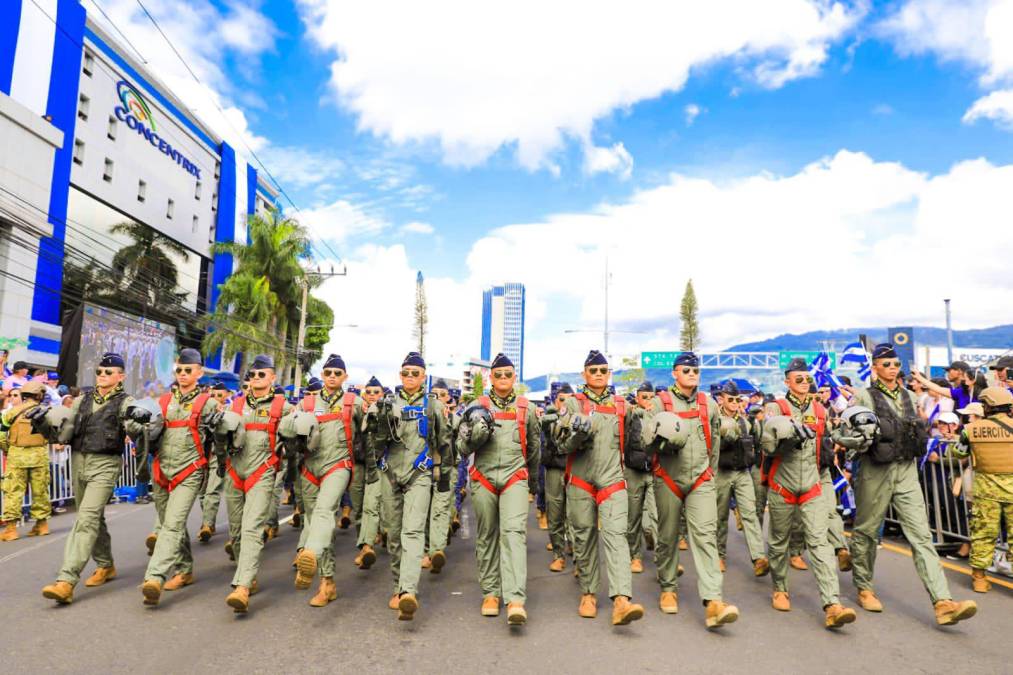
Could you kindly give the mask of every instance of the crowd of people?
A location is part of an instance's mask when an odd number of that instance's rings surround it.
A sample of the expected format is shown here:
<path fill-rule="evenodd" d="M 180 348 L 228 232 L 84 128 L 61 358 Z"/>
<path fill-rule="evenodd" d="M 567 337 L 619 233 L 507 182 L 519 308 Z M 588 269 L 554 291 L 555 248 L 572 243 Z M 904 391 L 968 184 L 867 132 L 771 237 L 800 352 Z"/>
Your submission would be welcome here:
<path fill-rule="evenodd" d="M 677 356 L 668 389 L 645 382 L 624 397 L 615 393 L 606 356 L 592 349 L 584 363 L 582 384 L 557 383 L 543 402 L 518 396 L 515 366 L 501 353 L 492 361 L 490 390 L 467 400 L 439 379 L 426 391 L 426 363 L 416 351 L 404 358 L 394 390 L 372 378 L 362 387 L 348 387 L 344 359 L 332 353 L 298 399 L 288 399 L 275 382 L 274 362 L 266 354 L 255 357 L 238 393 L 219 382 L 202 387 L 203 359 L 194 349 L 183 349 L 176 359 L 174 385 L 156 399 L 135 400 L 122 389 L 127 364 L 118 353 L 105 353 L 95 367 L 95 389 L 54 400 L 41 379 L 16 383 L 21 398 L 0 417 L 6 461 L 3 539 L 16 539 L 25 485 L 32 485 L 31 536 L 48 534 L 48 444 L 70 445 L 77 512 L 57 580 L 43 589 L 44 597 L 69 605 L 89 559 L 97 564 L 84 586 L 99 586 L 117 577 L 103 512 L 122 469 L 124 443 L 133 443 L 140 481 L 152 483 L 156 520 L 146 543 L 150 559 L 141 588 L 144 605 L 157 606 L 164 592 L 184 589 L 196 580 L 186 521 L 196 501 L 204 514 L 197 541 L 211 542 L 223 499 L 229 524 L 224 550 L 236 568 L 226 603 L 237 613 L 249 612 L 265 544 L 278 536 L 278 511 L 287 491 L 300 534 L 293 562 L 297 590 L 320 584 L 308 604 L 323 608 L 336 598 L 334 528 L 356 526 L 355 566 L 368 571 L 382 546 L 388 551 L 394 588 L 388 605 L 404 621 L 418 612 L 420 572 L 441 573 L 465 498 L 472 500 L 481 616 L 500 616 L 504 605 L 510 626 L 526 623 L 527 527 L 531 501 L 536 502 L 538 525 L 548 532 L 551 572 L 565 572 L 570 557 L 579 592 L 578 616 L 594 619 L 605 565 L 614 626 L 642 619 L 645 607 L 632 601 L 632 574 L 643 573 L 645 551 L 654 550 L 661 613 L 679 613 L 680 551 L 689 550 L 708 629 L 734 623 L 740 611 L 722 596 L 731 521 L 741 530 L 754 575 L 772 579 L 771 608 L 791 611 L 788 568 L 812 569 L 828 629 L 839 629 L 858 618 L 841 600 L 838 575 L 851 571 L 860 608 L 872 613 L 884 610 L 873 584 L 876 551 L 889 509 L 898 520 L 940 626 L 974 617 L 974 601 L 954 601 L 938 558 L 920 476 L 936 476 L 922 468 L 938 466 L 943 498 L 956 499 L 958 489 L 975 493 L 967 545 L 956 552 L 970 557 L 974 591 L 988 592 L 987 576 L 1002 523 L 1013 517 L 1013 358 L 996 362 L 991 386 L 965 364 L 955 363 L 940 382 L 914 372 L 905 379 L 892 346 L 883 343 L 872 352 L 870 386 L 820 387 L 803 358 L 787 364 L 783 397 L 741 390 L 731 381 L 701 392 L 699 359 L 688 351 Z M 850 542 L 842 515 L 853 519 Z"/>

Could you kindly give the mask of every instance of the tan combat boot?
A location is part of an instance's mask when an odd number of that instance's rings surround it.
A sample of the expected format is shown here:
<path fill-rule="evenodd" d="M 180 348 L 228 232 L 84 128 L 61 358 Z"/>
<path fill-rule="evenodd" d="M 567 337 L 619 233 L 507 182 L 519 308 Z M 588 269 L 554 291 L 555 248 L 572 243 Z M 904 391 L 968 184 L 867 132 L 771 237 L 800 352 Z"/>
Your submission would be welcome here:
<path fill-rule="evenodd" d="M 804 571 L 809 569 L 808 565 L 804 558 L 800 555 L 790 556 L 790 566 L 795 569 Z"/>
<path fill-rule="evenodd" d="M 69 582 L 63 581 L 58 581 L 53 584 L 47 585 L 42 589 L 42 593 L 45 598 L 53 600 L 60 604 L 71 604 L 73 600 L 73 587 Z"/>
<path fill-rule="evenodd" d="M 265 528 L 263 535 L 263 539 L 265 543 L 274 539 L 278 537 L 279 532 L 277 527 L 270 526 Z"/>
<path fill-rule="evenodd" d="M 769 559 L 765 558 L 759 558 L 754 561 L 754 576 L 761 577 L 768 575 L 770 571 Z"/>
<path fill-rule="evenodd" d="M 20 537 L 17 530 L 16 522 L 12 521 L 8 521 L 5 525 L 3 532 L 0 535 L 0 541 L 7 542 L 18 540 Z"/>
<path fill-rule="evenodd" d="M 209 542 L 215 532 L 215 528 L 212 526 L 207 524 L 203 524 L 198 534 L 198 539 L 200 543 L 205 544 Z"/>
<path fill-rule="evenodd" d="M 492 595 L 488 595 L 483 598 L 483 601 L 481 607 L 481 615 L 485 617 L 495 617 L 499 615 L 500 611 L 500 599 L 496 596 Z"/>
<path fill-rule="evenodd" d="M 641 559 L 637 558 L 633 558 L 631 561 L 631 565 L 630 567 L 631 573 L 643 573 L 644 569 L 643 564 Z"/>
<path fill-rule="evenodd" d="M 549 564 L 549 570 L 553 572 L 560 572 L 564 571 L 566 564 L 565 558 L 556 558 Z"/>
<path fill-rule="evenodd" d="M 398 593 L 395 593 L 391 598 L 388 603 L 388 608 L 392 610 L 397 610 L 399 607 L 399 603 L 400 597 Z"/>
<path fill-rule="evenodd" d="M 35 524 L 28 534 L 29 537 L 42 536 L 46 536 L 50 534 L 48 522 L 45 518 L 40 520 L 37 520 Z"/>
<path fill-rule="evenodd" d="M 625 596 L 619 595 L 615 597 L 612 616 L 612 625 L 627 625 L 632 622 L 641 619 L 644 614 L 644 609 L 642 605 L 631 603 L 629 598 Z"/>
<path fill-rule="evenodd" d="M 683 576 L 684 572 L 685 572 L 685 568 L 682 564 L 678 564 L 677 571 L 677 578 Z"/>
<path fill-rule="evenodd" d="M 100 586 L 116 578 L 117 574 L 116 569 L 113 565 L 108 567 L 97 567 L 93 573 L 85 582 L 85 587 L 95 587 Z"/>
<path fill-rule="evenodd" d="M 548 530 L 547 516 L 545 512 L 539 509 L 537 518 L 538 526 L 540 530 Z"/>
<path fill-rule="evenodd" d="M 295 586 L 297 589 L 304 590 L 310 587 L 316 574 L 317 568 L 317 561 L 316 556 L 311 550 L 304 548 L 298 554 L 295 560 L 297 571 L 295 579 Z"/>
<path fill-rule="evenodd" d="M 717 628 L 734 622 L 738 619 L 739 613 L 738 608 L 733 605 L 727 604 L 720 600 L 708 600 L 706 608 L 706 616 L 705 623 L 707 628 Z"/>
<path fill-rule="evenodd" d="M 229 558 L 230 561 L 235 562 L 236 558 L 235 558 L 233 542 L 230 540 L 226 542 L 224 548 L 225 552 Z"/>
<path fill-rule="evenodd" d="M 320 584 L 317 594 L 309 600 L 309 604 L 313 607 L 324 607 L 332 601 L 336 600 L 336 587 L 332 577 L 321 577 Z"/>
<path fill-rule="evenodd" d="M 254 579 L 249 589 L 249 595 L 252 596 L 257 594 L 259 591 L 258 579 Z"/>
<path fill-rule="evenodd" d="M 852 558 L 848 549 L 844 548 L 837 551 L 837 555 L 839 570 L 843 572 L 851 571 L 853 568 Z"/>
<path fill-rule="evenodd" d="M 670 591 L 664 591 L 660 593 L 659 602 L 659 609 L 664 613 L 673 615 L 678 613 L 678 602 L 677 593 Z"/>
<path fill-rule="evenodd" d="M 439 574 L 446 563 L 447 559 L 445 553 L 442 551 L 435 551 L 431 557 L 431 565 L 430 574 Z"/>
<path fill-rule="evenodd" d="M 969 619 L 975 615 L 977 611 L 977 604 L 973 601 L 963 601 L 957 602 L 949 599 L 937 601 L 934 606 L 937 623 L 939 625 L 953 625 L 963 620 Z"/>
<path fill-rule="evenodd" d="M 157 540 L 157 535 L 154 533 L 152 533 L 147 536 L 145 540 L 145 544 L 147 551 L 147 555 L 150 557 L 153 553 Z"/>
<path fill-rule="evenodd" d="M 415 612 L 418 610 L 419 604 L 415 595 L 410 593 L 401 594 L 398 604 L 398 608 L 399 612 L 398 617 L 398 621 L 409 621 L 413 620 Z"/>
<path fill-rule="evenodd" d="M 162 583 L 156 579 L 147 579 L 142 585 L 141 589 L 144 600 L 142 604 L 150 606 L 158 606 L 162 590 Z"/>
<path fill-rule="evenodd" d="M 421 569 L 430 569 L 432 565 L 431 559 L 428 555 L 424 555 L 421 561 Z"/>
<path fill-rule="evenodd" d="M 982 593 L 986 593 L 990 591 L 992 586 L 991 582 L 987 579 L 985 570 L 981 569 L 972 569 L 972 587 L 975 592 Z"/>
<path fill-rule="evenodd" d="M 515 626 L 526 624 L 527 614 L 523 604 L 519 602 L 512 602 L 507 605 L 508 625 Z"/>
<path fill-rule="evenodd" d="M 581 596 L 578 613 L 582 618 L 595 618 L 597 614 L 597 601 L 595 596 L 591 594 L 584 594 Z"/>
<path fill-rule="evenodd" d="M 340 529 L 347 529 L 351 524 L 351 520 L 352 510 L 350 506 L 343 506 L 341 510 L 341 514 L 339 524 Z"/>
<path fill-rule="evenodd" d="M 236 586 L 232 592 L 226 597 L 226 604 L 232 608 L 235 613 L 247 613 L 249 606 L 250 590 L 244 586 Z"/>
<path fill-rule="evenodd" d="M 679 551 L 688 550 L 688 545 L 687 541 L 685 537 L 681 537 L 678 544 Z"/>
<path fill-rule="evenodd" d="M 725 573 L 726 571 L 726 563 L 725 559 L 721 558 L 719 560 L 719 568 L 721 573 Z"/>
<path fill-rule="evenodd" d="M 373 548 L 368 544 L 364 544 L 360 551 L 358 558 L 357 566 L 361 569 L 365 570 L 370 569 L 376 560 L 376 554 Z"/>
<path fill-rule="evenodd" d="M 456 533 L 460 528 L 462 524 L 461 523 L 459 515 L 455 514 L 452 520 L 451 525 L 451 532 Z"/>
<path fill-rule="evenodd" d="M 165 583 L 162 590 L 167 591 L 173 591 L 195 583 L 195 578 L 193 573 L 183 573 L 175 575 Z"/>
<path fill-rule="evenodd" d="M 856 620 L 857 616 L 853 609 L 844 607 L 839 604 L 830 604 L 825 609 L 825 627 L 828 629 L 836 629 L 841 627 Z"/>
<path fill-rule="evenodd" d="M 774 591 L 772 597 L 772 607 L 778 611 L 787 612 L 791 610 L 791 606 L 788 593 L 783 591 Z"/>
<path fill-rule="evenodd" d="M 883 612 L 883 605 L 873 591 L 868 589 L 859 590 L 858 597 L 858 604 L 865 610 L 871 612 Z"/>

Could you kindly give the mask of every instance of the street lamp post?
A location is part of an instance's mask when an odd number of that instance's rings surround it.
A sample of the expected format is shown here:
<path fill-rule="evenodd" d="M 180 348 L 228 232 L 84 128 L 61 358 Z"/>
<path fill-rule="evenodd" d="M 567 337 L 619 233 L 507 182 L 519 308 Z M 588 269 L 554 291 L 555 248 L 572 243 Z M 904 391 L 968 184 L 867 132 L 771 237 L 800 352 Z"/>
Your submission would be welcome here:
<path fill-rule="evenodd" d="M 950 299 L 944 299 L 947 342 L 947 365 L 953 363 L 953 339 L 952 335 Z"/>

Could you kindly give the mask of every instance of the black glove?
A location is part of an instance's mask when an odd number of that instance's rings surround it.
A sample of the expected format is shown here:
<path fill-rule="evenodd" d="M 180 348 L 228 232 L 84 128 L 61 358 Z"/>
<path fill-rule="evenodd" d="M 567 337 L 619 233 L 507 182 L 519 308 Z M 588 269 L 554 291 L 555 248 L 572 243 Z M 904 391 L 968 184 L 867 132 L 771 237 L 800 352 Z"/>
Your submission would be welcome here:
<path fill-rule="evenodd" d="M 24 414 L 25 418 L 34 422 L 37 419 L 44 417 L 52 407 L 48 405 L 37 405 Z"/>
<path fill-rule="evenodd" d="M 139 407 L 131 407 L 129 411 L 129 415 L 132 420 L 144 424 L 148 423 L 151 419 L 152 413 L 149 411 Z"/>
<path fill-rule="evenodd" d="M 213 432 L 219 425 L 224 417 L 225 411 L 223 410 L 217 410 L 206 417 L 205 427 Z"/>
<path fill-rule="evenodd" d="M 136 479 L 139 484 L 145 484 L 151 481 L 149 466 L 146 453 L 138 455 L 138 463 L 136 469 Z"/>
<path fill-rule="evenodd" d="M 443 493 L 450 492 L 451 472 L 448 468 L 441 465 L 439 478 L 437 481 L 437 491 Z"/>
<path fill-rule="evenodd" d="M 219 460 L 216 464 L 216 473 L 219 478 L 224 478 L 226 472 L 226 468 L 225 463 L 223 458 L 219 458 Z"/>

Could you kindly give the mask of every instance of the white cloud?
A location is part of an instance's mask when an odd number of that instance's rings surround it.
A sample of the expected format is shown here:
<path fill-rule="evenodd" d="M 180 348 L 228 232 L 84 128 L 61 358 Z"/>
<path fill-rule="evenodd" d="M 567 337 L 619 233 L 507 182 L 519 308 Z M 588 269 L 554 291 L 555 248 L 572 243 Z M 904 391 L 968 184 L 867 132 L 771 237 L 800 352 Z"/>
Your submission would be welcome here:
<path fill-rule="evenodd" d="M 398 230 L 404 234 L 415 234 L 428 235 L 434 233 L 435 229 L 431 224 L 423 222 L 414 221 L 401 226 Z"/>
<path fill-rule="evenodd" d="M 340 244 L 353 237 L 375 235 L 387 229 L 390 225 L 383 217 L 367 212 L 360 206 L 345 199 L 339 199 L 331 203 L 311 209 L 302 209 L 293 216 L 306 226 L 315 238 L 322 239 Z"/>
<path fill-rule="evenodd" d="M 299 5 L 309 35 L 319 46 L 337 55 L 331 69 L 331 86 L 341 104 L 358 117 L 358 128 L 399 144 L 435 143 L 449 164 L 477 165 L 504 147 L 514 150 L 520 164 L 530 169 L 555 167 L 553 157 L 570 138 L 587 147 L 593 146 L 593 123 L 619 110 L 683 88 L 692 68 L 731 58 L 747 76 L 763 86 L 777 87 L 792 79 L 813 75 L 826 60 L 829 45 L 843 36 L 864 14 L 864 1 L 853 6 L 827 0 L 712 0 L 701 3 L 645 2 L 624 5 L 621 12 L 606 3 L 520 1 L 495 5 L 459 0 L 438 5 L 407 1 L 396 3 L 350 3 L 337 0 L 300 0 Z"/>
<path fill-rule="evenodd" d="M 983 118 L 995 121 L 999 125 L 1013 130 L 1013 89 L 1006 89 L 994 91 L 983 97 L 976 100 L 963 116 L 962 121 L 969 124 Z"/>
<path fill-rule="evenodd" d="M 700 114 L 706 110 L 694 102 L 684 106 L 685 120 L 686 126 L 691 126 Z"/>
<path fill-rule="evenodd" d="M 879 116 L 887 116 L 891 115 L 895 112 L 894 108 L 890 105 L 885 103 L 880 103 L 875 105 L 872 109 L 872 114 Z"/>
<path fill-rule="evenodd" d="M 585 158 L 584 168 L 586 173 L 593 174 L 602 172 L 609 173 L 614 173 L 625 179 L 629 178 L 632 172 L 633 164 L 633 159 L 622 143 L 617 143 L 610 147 L 587 146 L 584 150 Z"/>
<path fill-rule="evenodd" d="M 333 181 L 345 172 L 345 163 L 333 155 L 303 148 L 268 145 L 259 155 L 273 175 L 284 185 L 290 185 L 298 188 L 322 184 Z"/>

